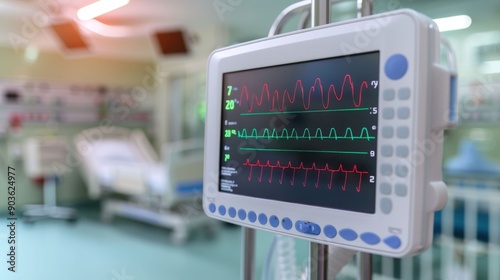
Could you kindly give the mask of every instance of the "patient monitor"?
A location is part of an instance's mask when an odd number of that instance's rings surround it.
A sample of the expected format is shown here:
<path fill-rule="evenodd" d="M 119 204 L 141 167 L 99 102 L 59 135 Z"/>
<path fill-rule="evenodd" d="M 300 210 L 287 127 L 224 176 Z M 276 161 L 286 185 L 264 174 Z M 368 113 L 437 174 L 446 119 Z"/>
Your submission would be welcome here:
<path fill-rule="evenodd" d="M 428 248 L 432 240 L 433 218 L 434 212 L 443 208 L 447 198 L 446 186 L 441 180 L 443 129 L 455 123 L 455 74 L 440 64 L 440 33 L 431 19 L 410 10 L 392 12 L 304 30 L 224 48 L 213 52 L 208 63 L 206 138 L 203 203 L 206 214 L 214 218 L 244 226 L 322 243 L 378 254 L 399 257 L 416 253 Z"/>

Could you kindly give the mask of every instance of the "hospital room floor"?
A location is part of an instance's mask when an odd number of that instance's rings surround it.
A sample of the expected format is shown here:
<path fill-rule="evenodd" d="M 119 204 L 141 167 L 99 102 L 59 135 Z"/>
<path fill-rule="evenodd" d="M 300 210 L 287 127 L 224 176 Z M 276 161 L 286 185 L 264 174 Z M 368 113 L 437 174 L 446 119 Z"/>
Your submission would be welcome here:
<path fill-rule="evenodd" d="M 25 280 L 49 279 L 54 280 L 148 280 L 164 279 L 181 280 L 206 279 L 239 279 L 241 255 L 241 231 L 239 227 L 222 225 L 215 238 L 211 239 L 200 232 L 195 232 L 189 242 L 182 246 L 175 246 L 169 240 L 169 230 L 118 217 L 109 224 L 103 223 L 98 218 L 98 210 L 95 206 L 79 209 L 81 219 L 73 224 L 64 221 L 46 220 L 30 224 L 18 221 L 17 236 L 17 260 L 15 273 L 7 271 L 3 249 L 0 268 L 0 279 Z M 259 276 L 269 247 L 272 242 L 272 234 L 257 232 L 256 271 Z M 6 248 L 6 228 L 0 229 L 2 248 Z M 6 221 L 3 215 L 0 219 Z"/>

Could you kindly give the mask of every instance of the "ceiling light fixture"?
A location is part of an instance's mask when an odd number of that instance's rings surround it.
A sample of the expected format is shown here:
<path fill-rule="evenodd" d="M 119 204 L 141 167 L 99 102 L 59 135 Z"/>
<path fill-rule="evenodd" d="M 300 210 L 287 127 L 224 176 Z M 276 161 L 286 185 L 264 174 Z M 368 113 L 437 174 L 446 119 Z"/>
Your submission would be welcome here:
<path fill-rule="evenodd" d="M 458 15 L 457 16 L 453 16 L 449 17 L 434 19 L 433 21 L 438 25 L 440 31 L 442 32 L 456 30 L 464 29 L 468 28 L 471 24 L 472 21 L 469 15 Z"/>
<path fill-rule="evenodd" d="M 80 20 L 89 20 L 109 12 L 124 6 L 128 4 L 130 0 L 100 0 L 81 8 L 77 11 L 77 15 Z"/>

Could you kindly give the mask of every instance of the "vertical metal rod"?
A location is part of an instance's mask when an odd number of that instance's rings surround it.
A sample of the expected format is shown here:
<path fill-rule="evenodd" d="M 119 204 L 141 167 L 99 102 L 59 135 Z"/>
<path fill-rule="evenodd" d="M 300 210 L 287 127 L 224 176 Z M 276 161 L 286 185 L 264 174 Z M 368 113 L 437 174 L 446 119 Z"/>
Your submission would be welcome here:
<path fill-rule="evenodd" d="M 359 260 L 358 264 L 359 278 L 361 280 L 372 280 L 372 261 L 371 254 L 367 253 L 360 252 L 358 255 Z M 357 9 L 358 11 L 357 16 L 360 17 L 368 16 L 373 14 L 373 0 L 357 0 Z"/>
<path fill-rule="evenodd" d="M 357 18 L 366 16 L 374 14 L 373 13 L 373 1 L 371 0 L 357 0 L 357 11 L 358 9 Z"/>
<path fill-rule="evenodd" d="M 310 242 L 309 270 L 309 280 L 328 280 L 328 245 L 325 245 L 313 242 Z"/>
<path fill-rule="evenodd" d="M 328 247 L 329 246 L 312 242 L 310 244 L 309 267 L 309 280 L 327 280 L 328 268 Z M 330 0 L 311 0 L 311 27 L 314 27 L 326 24 L 328 24 L 330 20 Z"/>
<path fill-rule="evenodd" d="M 330 0 L 312 0 L 311 3 L 311 27 L 314 27 L 326 24 L 328 24 L 330 20 Z"/>
<path fill-rule="evenodd" d="M 362 280 L 371 280 L 372 278 L 372 265 L 371 254 L 367 253 L 360 252 L 359 254 L 358 252 L 358 259 L 359 259 L 358 263 L 359 279 Z"/>
<path fill-rule="evenodd" d="M 241 280 L 254 280 L 254 276 L 255 248 L 255 230 L 247 227 L 243 227 L 242 230 L 243 252 L 242 267 L 242 275 Z"/>

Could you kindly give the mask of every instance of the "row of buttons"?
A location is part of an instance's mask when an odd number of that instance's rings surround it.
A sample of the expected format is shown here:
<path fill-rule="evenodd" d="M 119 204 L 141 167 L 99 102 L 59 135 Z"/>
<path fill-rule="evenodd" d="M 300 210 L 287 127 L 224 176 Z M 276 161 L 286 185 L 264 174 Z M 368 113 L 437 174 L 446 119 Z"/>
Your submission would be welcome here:
<path fill-rule="evenodd" d="M 396 136 L 401 139 L 407 139 L 409 136 L 409 128 L 406 126 L 400 126 L 396 128 Z M 382 136 L 385 138 L 392 138 L 394 135 L 394 128 L 390 126 L 386 126 L 382 127 Z"/>
<path fill-rule="evenodd" d="M 409 148 L 406 146 L 397 146 L 395 150 L 396 157 L 405 158 L 409 155 Z M 381 148 L 381 152 L 382 156 L 387 157 L 392 157 L 394 152 L 393 146 L 391 145 L 383 145 Z"/>
<path fill-rule="evenodd" d="M 411 95 L 411 92 L 409 88 L 405 87 L 398 90 L 397 95 L 399 100 L 409 100 Z M 386 101 L 393 101 L 395 98 L 396 94 L 394 89 L 385 89 L 383 93 L 383 99 Z"/>
<path fill-rule="evenodd" d="M 394 173 L 396 176 L 404 178 L 408 176 L 409 170 L 407 166 L 405 165 L 397 164 L 394 170 Z M 391 176 L 393 173 L 393 166 L 389 164 L 381 164 L 381 169 L 380 167 L 381 173 L 382 175 L 387 176 Z"/>
<path fill-rule="evenodd" d="M 254 211 L 249 211 L 248 213 L 243 209 L 236 210 L 233 206 L 228 209 L 223 205 L 216 206 L 213 202 L 209 206 L 209 211 L 212 213 L 218 212 L 222 216 L 229 215 L 229 217 L 234 218 L 237 216 L 241 220 L 248 218 L 249 221 L 253 223 L 257 221 L 262 225 L 266 225 L 268 221 L 272 228 L 277 228 L 280 224 L 286 230 L 292 229 L 293 223 L 291 219 L 287 217 L 280 220 L 277 216 L 273 215 L 269 216 L 261 212 L 258 217 Z M 337 234 L 345 240 L 350 241 L 355 241 L 358 237 L 358 233 L 352 229 L 346 228 L 339 231 L 332 225 L 326 225 L 323 230 L 324 235 L 329 238 L 335 238 Z M 304 221 L 295 221 L 295 229 L 299 232 L 311 235 L 320 235 L 322 231 L 321 227 L 317 224 L 312 222 Z M 366 244 L 373 245 L 380 243 L 381 239 L 376 233 L 366 232 L 359 235 L 360 239 L 366 243 Z M 402 241 L 396 236 L 389 236 L 382 241 L 390 247 L 396 249 L 400 247 Z"/>
<path fill-rule="evenodd" d="M 397 164 L 393 171 L 393 165 L 386 163 L 382 163 L 380 166 L 380 171 L 382 175 L 386 176 L 390 176 L 394 173 L 397 177 L 404 178 L 408 176 L 409 172 L 409 168 L 405 165 Z M 382 197 L 379 202 L 380 209 L 384 214 L 388 214 L 392 212 L 393 204 L 391 199 L 387 197 Z M 408 189 L 406 185 L 402 183 L 395 183 L 395 194 L 400 197 L 404 197 L 408 194 Z M 392 195 L 392 188 L 391 184 L 387 182 L 380 183 L 380 190 L 381 194 L 386 195 Z"/>
<path fill-rule="evenodd" d="M 400 119 L 404 120 L 409 119 L 410 115 L 410 108 L 408 107 L 399 107 L 395 113 L 395 110 L 392 108 L 387 108 L 383 109 L 382 113 L 382 117 L 387 120 L 392 120 L 397 114 L 398 119 Z"/>
<path fill-rule="evenodd" d="M 390 79 L 395 80 L 402 78 L 405 74 L 408 67 L 408 62 L 403 54 L 395 54 L 390 56 L 385 65 L 385 73 Z M 401 120 L 409 120 L 411 111 L 408 106 L 403 106 L 396 109 L 390 107 L 382 109 L 382 118 L 386 120 L 392 120 L 396 117 Z M 397 138 L 402 139 L 408 139 L 410 132 L 409 126 L 399 126 L 395 128 L 390 126 L 382 126 L 382 137 L 388 139 L 393 138 L 395 133 Z M 395 150 L 396 157 L 405 158 L 409 156 L 409 147 L 401 145 L 394 148 L 391 144 L 386 144 L 381 146 L 381 155 L 387 158 L 393 156 Z M 392 200 L 388 197 L 382 197 L 379 201 L 380 210 L 385 214 L 389 214 L 392 210 Z M 409 87 L 404 87 L 397 90 L 397 96 L 398 100 L 403 101 L 409 100 L 411 96 L 411 91 Z M 396 183 L 394 186 L 394 193 L 399 197 L 406 197 L 408 193 L 408 189 L 406 185 L 402 183 Z M 394 173 L 399 177 L 404 178 L 408 176 L 409 170 L 405 165 L 395 165 Z M 396 91 L 393 89 L 385 89 L 382 94 L 383 101 L 394 101 L 396 98 Z M 384 182 L 380 184 L 380 192 L 384 195 L 392 195 L 392 184 Z M 393 166 L 384 162 L 381 166 L 381 173 L 385 176 L 391 176 L 393 173 Z M 395 239 L 390 241 L 399 244 L 399 239 Z M 398 103 L 400 106 L 402 103 Z"/>
<path fill-rule="evenodd" d="M 394 192 L 397 196 L 401 197 L 405 197 L 408 193 L 408 188 L 405 184 L 401 183 L 396 183 L 394 187 Z M 392 187 L 390 183 L 384 182 L 385 183 L 381 183 L 380 188 L 382 194 L 387 195 L 391 195 L 392 191 Z"/>
<path fill-rule="evenodd" d="M 380 199 L 380 208 L 382 212 L 382 213 L 387 214 L 391 213 L 392 209 L 392 201 L 390 198 L 384 197 Z M 408 193 L 408 188 L 405 184 L 399 183 L 398 182 L 395 186 L 395 190 L 394 191 L 396 195 L 397 196 L 402 197 L 406 197 Z M 392 192 L 392 188 L 390 184 L 388 183 L 382 183 L 380 187 L 380 190 L 382 194 L 386 195 L 390 195 Z"/>

